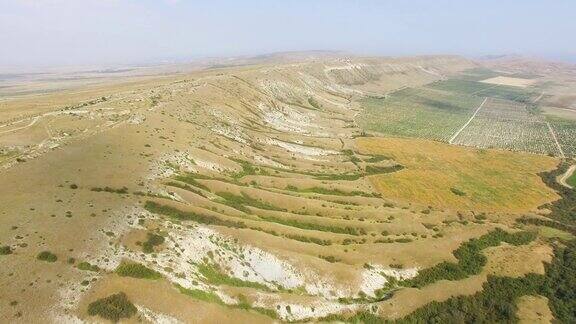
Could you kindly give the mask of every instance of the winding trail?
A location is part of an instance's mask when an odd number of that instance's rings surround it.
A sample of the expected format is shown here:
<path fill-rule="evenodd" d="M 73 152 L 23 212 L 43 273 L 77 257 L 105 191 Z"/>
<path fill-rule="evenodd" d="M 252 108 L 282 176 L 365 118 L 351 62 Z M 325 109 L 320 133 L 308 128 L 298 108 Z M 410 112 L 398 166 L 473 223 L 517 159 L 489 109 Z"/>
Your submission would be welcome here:
<path fill-rule="evenodd" d="M 39 119 L 39 117 L 34 117 L 30 124 L 17 128 L 11 129 L 4 131 L 0 132 L 0 134 L 3 134 L 13 132 L 24 129 L 28 128 L 34 125 Z"/>
<path fill-rule="evenodd" d="M 572 165 L 562 176 L 558 181 L 560 184 L 568 188 L 573 189 L 575 189 L 565 181 L 573 175 L 576 170 L 576 165 Z"/>

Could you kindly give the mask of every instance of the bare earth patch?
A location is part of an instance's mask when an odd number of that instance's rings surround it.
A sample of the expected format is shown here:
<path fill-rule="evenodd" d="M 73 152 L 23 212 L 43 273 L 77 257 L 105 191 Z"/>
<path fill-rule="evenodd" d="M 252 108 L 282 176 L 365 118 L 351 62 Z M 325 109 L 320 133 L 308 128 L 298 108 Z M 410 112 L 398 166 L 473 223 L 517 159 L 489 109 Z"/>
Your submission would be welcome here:
<path fill-rule="evenodd" d="M 516 78 L 512 77 L 501 76 L 497 76 L 497 77 L 487 79 L 480 81 L 480 82 L 498 85 L 512 86 L 525 88 L 535 83 L 537 81 L 533 79 Z"/>

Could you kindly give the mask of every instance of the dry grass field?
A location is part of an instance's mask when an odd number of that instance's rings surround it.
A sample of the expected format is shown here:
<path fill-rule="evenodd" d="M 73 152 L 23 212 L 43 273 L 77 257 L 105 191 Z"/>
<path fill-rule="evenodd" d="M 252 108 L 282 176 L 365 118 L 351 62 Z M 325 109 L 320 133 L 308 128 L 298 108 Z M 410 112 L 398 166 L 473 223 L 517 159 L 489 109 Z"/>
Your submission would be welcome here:
<path fill-rule="evenodd" d="M 538 296 L 524 296 L 519 299 L 518 304 L 518 310 L 517 315 L 519 319 L 519 323 L 549 323 L 553 322 L 554 318 L 548 306 L 548 301 L 546 297 Z"/>
<path fill-rule="evenodd" d="M 408 202 L 417 202 L 423 205 L 431 205 L 441 209 L 513 212 L 528 212 L 547 202 L 555 200 L 559 197 L 543 183 L 537 173 L 554 168 L 559 162 L 555 159 L 539 155 L 513 153 L 505 151 L 469 149 L 426 140 L 391 138 L 359 138 L 356 142 L 362 154 L 377 154 L 389 156 L 406 168 L 393 174 L 371 176 L 371 179 L 380 192 L 385 196 Z"/>

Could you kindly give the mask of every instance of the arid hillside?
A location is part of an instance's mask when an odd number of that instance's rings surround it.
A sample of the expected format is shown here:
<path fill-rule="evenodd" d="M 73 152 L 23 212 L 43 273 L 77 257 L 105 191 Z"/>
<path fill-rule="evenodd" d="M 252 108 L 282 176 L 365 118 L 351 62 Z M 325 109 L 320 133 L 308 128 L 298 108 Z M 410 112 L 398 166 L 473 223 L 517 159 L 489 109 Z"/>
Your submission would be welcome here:
<path fill-rule="evenodd" d="M 528 274 L 545 275 L 545 263 L 554 260 L 552 238 L 572 238 L 571 229 L 559 229 L 537 223 L 552 212 L 540 206 L 565 198 L 543 181 L 542 174 L 556 169 L 573 155 L 573 125 L 529 109 L 548 98 L 537 81 L 511 81 L 511 72 L 488 74 L 478 63 L 452 56 L 397 58 L 347 58 L 337 55 L 250 60 L 228 66 L 214 64 L 189 71 L 81 83 L 43 93 L 37 89 L 5 95 L 0 101 L 0 282 L 0 322 L 65 322 L 123 320 L 129 322 L 259 322 L 345 320 L 353 316 L 370 316 L 380 319 L 402 319 L 433 301 L 442 302 L 456 296 L 471 296 L 487 289 L 493 277 L 520 278 Z M 538 305 L 545 316 L 552 316 L 543 293 L 516 303 L 519 317 L 536 316 L 529 311 Z M 453 80 L 463 75 L 486 83 L 479 93 Z M 497 137 L 483 126 L 497 119 L 504 127 Z M 417 108 L 431 113 L 425 119 L 412 112 Z M 468 257 L 482 260 L 467 268 Z M 474 244 L 470 254 L 459 252 Z"/>

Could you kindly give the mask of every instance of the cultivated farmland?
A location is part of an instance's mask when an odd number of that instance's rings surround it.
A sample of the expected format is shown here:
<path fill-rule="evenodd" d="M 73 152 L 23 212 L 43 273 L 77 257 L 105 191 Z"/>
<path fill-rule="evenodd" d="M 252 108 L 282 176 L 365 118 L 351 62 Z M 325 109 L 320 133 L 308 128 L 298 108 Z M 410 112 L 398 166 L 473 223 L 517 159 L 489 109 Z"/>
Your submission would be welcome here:
<path fill-rule="evenodd" d="M 457 144 L 482 148 L 499 148 L 559 156 L 561 153 L 548 126 L 543 117 L 527 110 L 525 105 L 512 101 L 490 98 L 478 113 L 466 127 L 457 136 L 452 143 Z"/>
<path fill-rule="evenodd" d="M 482 98 L 465 94 L 445 92 L 424 88 L 412 89 L 408 88 L 393 93 L 383 98 L 370 98 L 363 101 L 365 111 L 358 121 L 362 127 L 388 135 L 406 137 L 415 137 L 443 141 L 447 141 L 465 122 L 482 101 Z"/>
<path fill-rule="evenodd" d="M 477 67 L 463 71 L 461 71 L 458 75 L 452 76 L 452 79 L 470 81 L 479 81 L 499 76 L 501 74 L 488 68 L 481 67 Z"/>
<path fill-rule="evenodd" d="M 476 81 L 453 79 L 449 79 L 432 83 L 427 87 L 434 89 L 484 97 L 489 97 L 516 101 L 525 103 L 529 103 L 539 96 L 540 92 L 530 88 L 520 88 L 511 86 L 492 84 Z"/>
<path fill-rule="evenodd" d="M 576 121 L 567 119 L 552 117 L 546 118 L 554 130 L 556 134 L 558 140 L 563 150 L 565 155 L 571 157 L 576 157 Z"/>
<path fill-rule="evenodd" d="M 489 69 L 475 68 L 463 72 L 450 78 L 414 88 L 406 88 L 386 95 L 381 98 L 369 98 L 362 101 L 365 110 L 355 120 L 365 129 L 384 135 L 430 139 L 460 145 L 482 148 L 493 148 L 534 153 L 562 157 L 575 157 L 574 138 L 575 122 L 556 118 L 546 119 L 534 102 L 542 96 L 542 90 L 534 87 L 522 85 L 522 87 L 506 85 L 499 81 L 514 80 L 513 75 L 497 78 L 500 74 Z"/>

